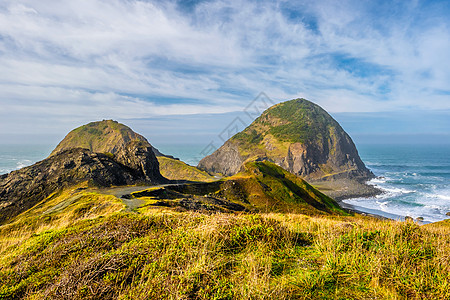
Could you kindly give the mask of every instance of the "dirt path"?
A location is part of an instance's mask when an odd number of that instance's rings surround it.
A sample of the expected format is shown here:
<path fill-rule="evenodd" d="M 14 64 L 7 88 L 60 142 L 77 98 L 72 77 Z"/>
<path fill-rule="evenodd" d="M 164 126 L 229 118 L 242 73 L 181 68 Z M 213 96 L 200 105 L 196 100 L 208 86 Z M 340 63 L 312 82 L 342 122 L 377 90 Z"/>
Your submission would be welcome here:
<path fill-rule="evenodd" d="M 130 199 L 123 198 L 123 196 L 128 195 L 134 192 L 141 191 L 152 188 L 159 188 L 174 185 L 180 185 L 172 183 L 170 184 L 157 185 L 149 186 L 133 186 L 109 188 L 105 189 L 100 189 L 99 192 L 100 193 L 108 195 L 112 195 L 120 199 L 126 206 L 126 211 L 134 211 L 146 202 L 143 200 L 134 198 Z"/>

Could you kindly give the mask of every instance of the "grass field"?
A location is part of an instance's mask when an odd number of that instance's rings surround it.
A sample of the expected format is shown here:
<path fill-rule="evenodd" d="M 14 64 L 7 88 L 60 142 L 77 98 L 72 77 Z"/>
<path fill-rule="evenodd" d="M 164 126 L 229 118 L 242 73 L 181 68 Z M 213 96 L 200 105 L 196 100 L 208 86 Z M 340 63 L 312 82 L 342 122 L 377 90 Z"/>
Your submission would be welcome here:
<path fill-rule="evenodd" d="M 275 213 L 205 214 L 194 212 L 178 212 L 168 209 L 144 207 L 132 212 L 126 212 L 122 203 L 116 197 L 75 189 L 51 197 L 32 209 L 20 215 L 12 222 L 0 227 L 0 299 L 274 299 L 450 299 L 450 221 L 420 226 L 411 222 L 386 221 L 360 216 L 311 216 Z"/>

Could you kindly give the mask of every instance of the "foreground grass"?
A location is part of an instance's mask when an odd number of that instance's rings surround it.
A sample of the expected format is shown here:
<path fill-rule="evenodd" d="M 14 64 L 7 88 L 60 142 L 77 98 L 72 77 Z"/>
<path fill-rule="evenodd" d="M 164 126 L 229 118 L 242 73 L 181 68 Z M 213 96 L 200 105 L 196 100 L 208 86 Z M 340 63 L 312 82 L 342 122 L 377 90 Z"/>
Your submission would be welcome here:
<path fill-rule="evenodd" d="M 390 222 L 358 217 L 313 217 L 291 214 L 219 214 L 179 213 L 150 210 L 144 214 L 117 212 L 80 220 L 50 229 L 29 234 L 38 227 L 3 229 L 0 241 L 7 239 L 8 233 L 23 232 L 28 237 L 12 245 L 3 247 L 0 253 L 0 299 L 259 299 L 450 299 L 449 271 L 450 229 L 446 224 L 433 224 L 421 227 L 413 223 Z"/>

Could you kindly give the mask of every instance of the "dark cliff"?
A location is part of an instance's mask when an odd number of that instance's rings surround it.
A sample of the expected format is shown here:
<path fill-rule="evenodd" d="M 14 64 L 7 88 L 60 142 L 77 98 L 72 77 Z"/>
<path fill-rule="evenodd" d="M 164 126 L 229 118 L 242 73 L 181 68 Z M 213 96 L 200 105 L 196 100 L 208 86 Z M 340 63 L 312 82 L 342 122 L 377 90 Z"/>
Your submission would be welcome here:
<path fill-rule="evenodd" d="M 33 165 L 7 174 L 1 175 L 0 180 L 0 223 L 30 208 L 53 193 L 58 191 L 66 187 L 72 186 L 83 182 L 87 182 L 88 186 L 99 187 L 103 187 L 143 183 L 149 183 L 148 175 L 137 168 L 131 168 L 120 163 L 105 154 L 95 153 L 86 149 L 76 148 L 63 151 Z"/>

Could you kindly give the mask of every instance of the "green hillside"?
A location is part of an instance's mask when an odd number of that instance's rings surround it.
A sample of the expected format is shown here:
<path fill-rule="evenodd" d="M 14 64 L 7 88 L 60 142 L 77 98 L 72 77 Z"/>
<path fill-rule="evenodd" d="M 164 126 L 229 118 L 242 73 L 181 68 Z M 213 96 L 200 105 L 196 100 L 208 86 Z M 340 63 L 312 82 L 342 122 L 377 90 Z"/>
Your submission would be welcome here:
<path fill-rule="evenodd" d="M 127 212 L 120 199 L 78 186 L 61 194 L 53 195 L 6 225 L 0 226 L 0 299 L 448 299 L 450 295 L 449 227 L 446 222 L 422 226 L 409 222 L 384 221 L 362 216 L 309 216 L 297 214 L 262 213 L 217 213 L 177 212 L 170 208 L 144 206 L 133 212 Z M 265 167 L 255 166 L 256 172 Z"/>
<path fill-rule="evenodd" d="M 162 156 L 158 156 L 157 159 L 158 159 L 160 171 L 161 175 L 170 180 L 193 181 L 200 181 L 204 182 L 213 181 L 217 180 L 217 178 L 193 166 L 191 166 L 179 160 L 166 157 Z"/>
<path fill-rule="evenodd" d="M 129 141 L 140 141 L 149 146 L 150 145 L 144 137 L 136 133 L 127 126 L 112 120 L 104 120 L 102 121 L 92 122 L 74 129 L 68 134 L 66 136 L 51 153 L 52 155 L 65 150 L 75 148 L 85 148 L 98 153 L 116 153 L 118 149 L 123 148 Z"/>
<path fill-rule="evenodd" d="M 220 173 L 228 176 L 236 174 L 244 163 L 248 161 L 263 160 L 273 162 L 290 172 L 308 180 L 325 180 L 330 181 L 338 179 L 350 179 L 358 182 L 370 179 L 374 176 L 364 165 L 353 142 L 348 134 L 343 129 L 326 111 L 316 104 L 304 99 L 295 99 L 277 104 L 267 109 L 249 126 L 232 137 L 213 153 L 200 161 L 198 167 L 210 173 Z"/>

